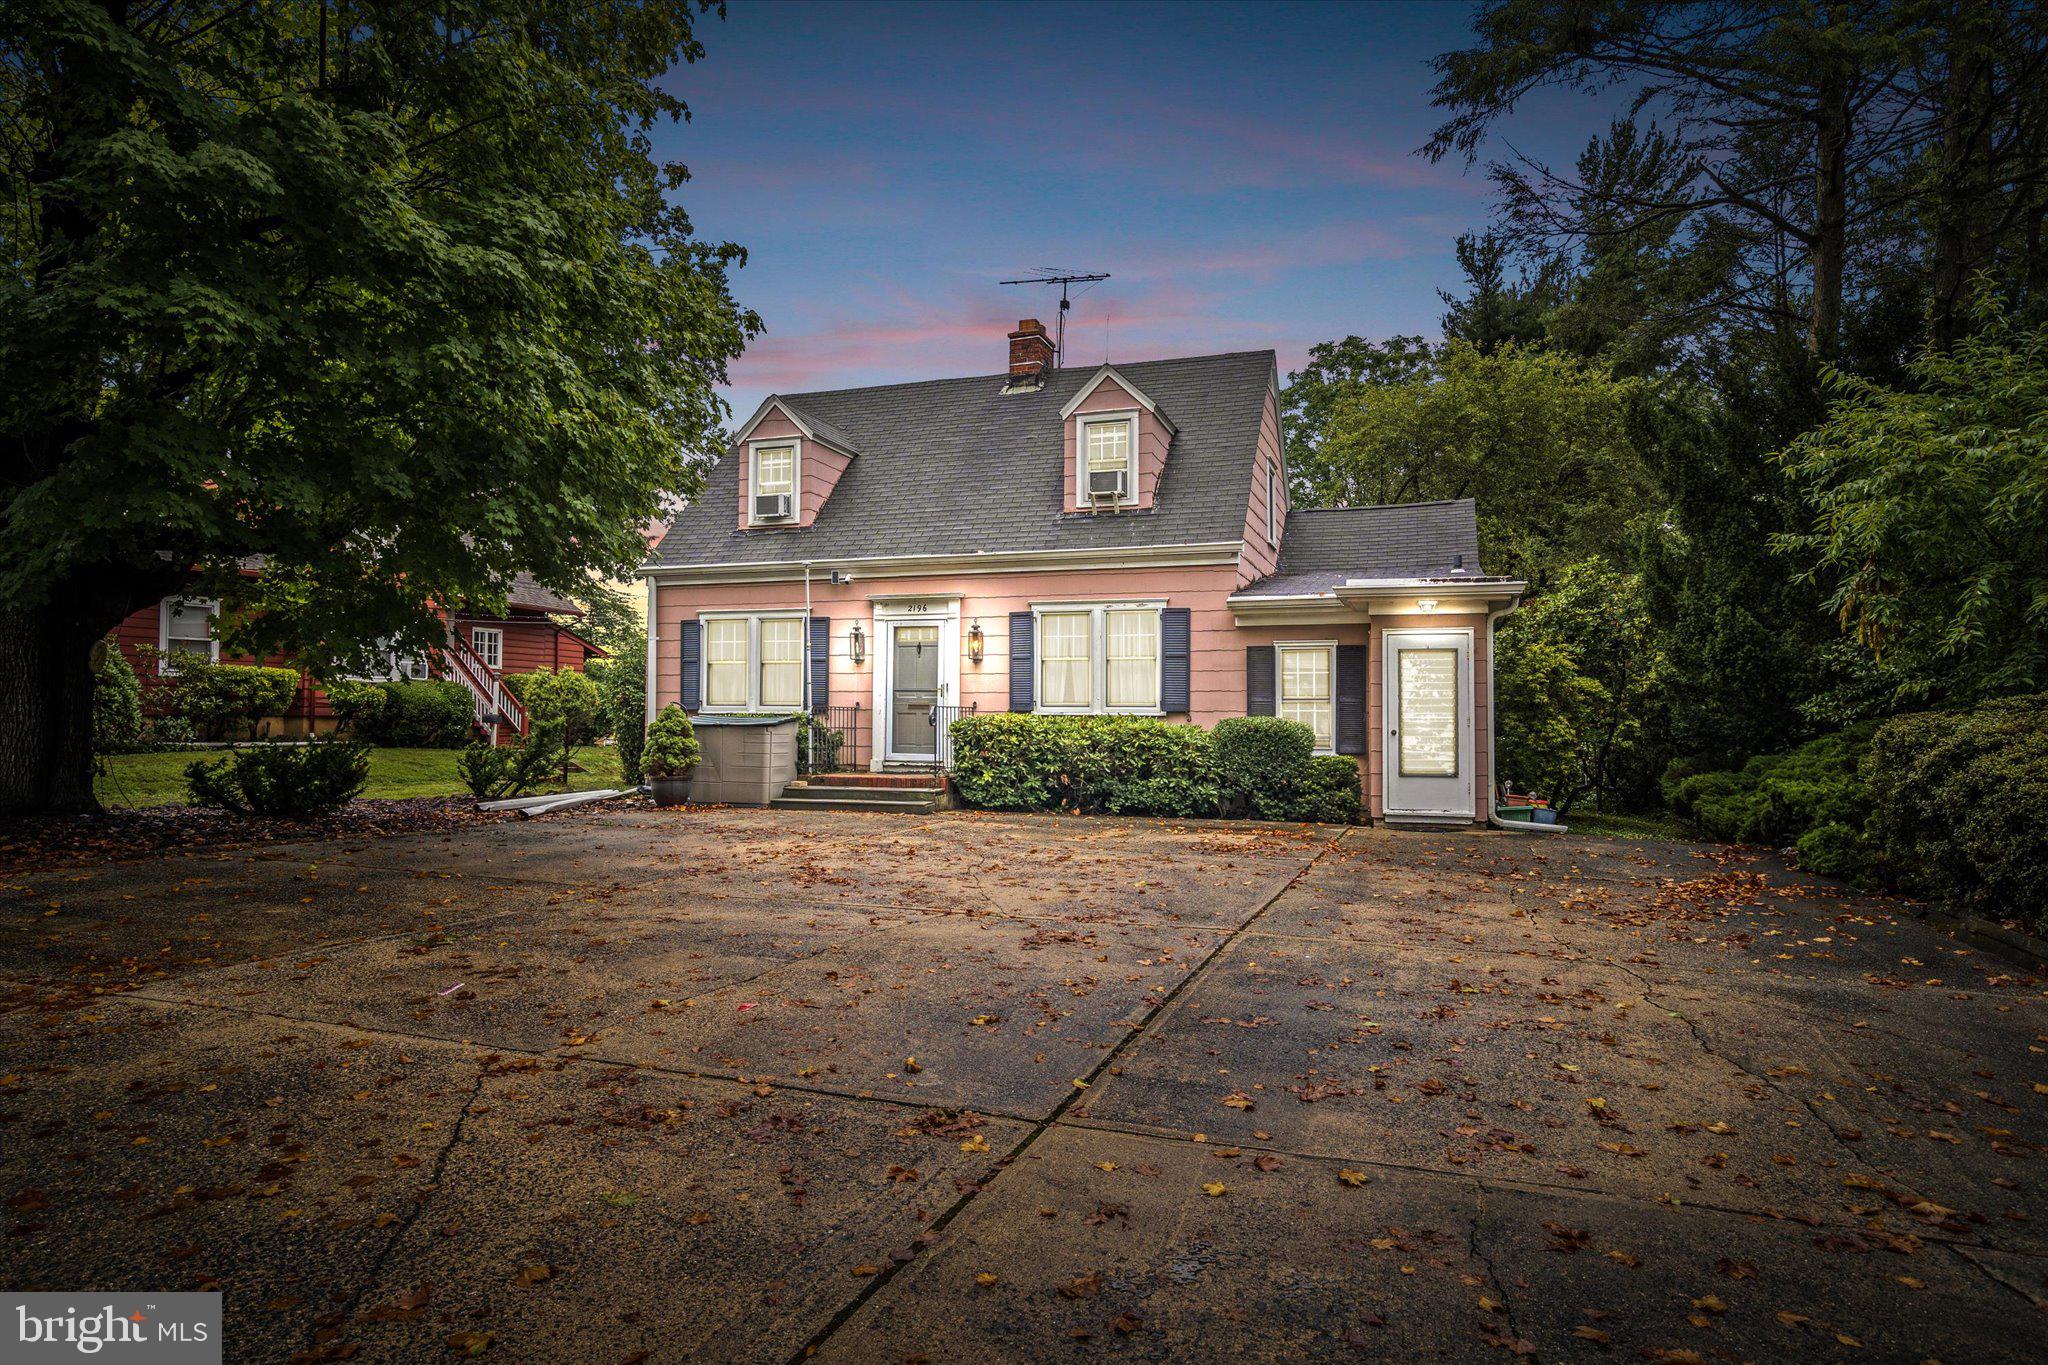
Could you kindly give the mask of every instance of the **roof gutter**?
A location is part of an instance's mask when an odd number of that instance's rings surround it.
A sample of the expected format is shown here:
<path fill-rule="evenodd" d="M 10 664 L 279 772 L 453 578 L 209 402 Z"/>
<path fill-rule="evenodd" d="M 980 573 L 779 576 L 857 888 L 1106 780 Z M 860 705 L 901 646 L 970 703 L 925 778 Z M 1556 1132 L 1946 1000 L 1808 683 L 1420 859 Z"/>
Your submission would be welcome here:
<path fill-rule="evenodd" d="M 978 552 L 968 554 L 853 557 L 810 557 L 803 560 L 721 563 L 677 566 L 645 565 L 635 575 L 659 584 L 708 584 L 801 580 L 806 564 L 829 563 L 837 568 L 869 577 L 911 577 L 960 572 L 974 573 L 1235 565 L 1243 548 L 1241 540 L 1189 544 L 1024 551 Z"/>

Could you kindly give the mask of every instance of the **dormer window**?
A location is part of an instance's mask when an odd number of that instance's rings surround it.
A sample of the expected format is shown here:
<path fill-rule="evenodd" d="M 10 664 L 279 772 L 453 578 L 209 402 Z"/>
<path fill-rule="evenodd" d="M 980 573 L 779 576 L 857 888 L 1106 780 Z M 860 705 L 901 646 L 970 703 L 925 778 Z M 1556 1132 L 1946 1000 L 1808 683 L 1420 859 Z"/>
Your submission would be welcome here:
<path fill-rule="evenodd" d="M 754 524 L 792 522 L 796 516 L 796 488 L 797 446 L 795 442 L 760 443 L 751 447 L 752 486 L 750 504 L 752 509 L 751 520 Z"/>
<path fill-rule="evenodd" d="M 1136 419 L 1134 415 L 1118 415 L 1104 418 L 1086 417 L 1079 426 L 1083 463 L 1083 502 L 1089 506 L 1115 506 L 1135 500 L 1135 471 Z"/>

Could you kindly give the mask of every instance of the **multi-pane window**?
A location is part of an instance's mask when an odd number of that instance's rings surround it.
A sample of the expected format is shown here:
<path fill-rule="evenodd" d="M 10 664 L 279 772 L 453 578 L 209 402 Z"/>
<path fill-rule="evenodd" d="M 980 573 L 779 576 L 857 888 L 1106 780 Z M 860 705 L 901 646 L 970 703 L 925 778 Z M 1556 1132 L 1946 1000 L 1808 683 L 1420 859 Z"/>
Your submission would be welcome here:
<path fill-rule="evenodd" d="M 1160 609 L 1157 605 L 1135 606 L 1090 605 L 1045 607 L 1037 611 L 1038 708 L 1051 711 L 1088 712 L 1155 712 L 1160 704 Z"/>
<path fill-rule="evenodd" d="M 1091 494 L 1096 485 L 1092 476 L 1102 472 L 1120 475 L 1123 497 L 1130 496 L 1135 482 L 1132 464 L 1133 422 L 1126 417 L 1112 420 L 1084 421 L 1082 428 L 1086 471 L 1090 477 L 1083 494 Z"/>
<path fill-rule="evenodd" d="M 796 457 L 796 445 L 788 444 L 755 447 L 753 451 L 754 492 L 757 496 L 781 494 L 793 495 Z"/>
<path fill-rule="evenodd" d="M 219 605 L 211 600 L 168 598 L 161 603 L 162 633 L 161 647 L 167 657 L 159 663 L 162 671 L 175 674 L 177 657 L 188 656 L 207 661 L 218 660 L 218 646 L 213 629 Z"/>
<path fill-rule="evenodd" d="M 751 621 L 745 618 L 715 618 L 704 623 L 703 646 L 705 665 L 704 702 L 711 707 L 745 708 L 748 704 Z"/>
<path fill-rule="evenodd" d="M 800 709 L 803 701 L 803 622 L 800 618 L 786 617 L 760 620 L 760 645 L 759 706 L 769 710 Z"/>
<path fill-rule="evenodd" d="M 1278 717 L 1307 724 L 1314 732 L 1316 750 L 1334 752 L 1333 651 L 1328 645 L 1282 645 L 1277 647 L 1279 692 L 1277 710 Z"/>
<path fill-rule="evenodd" d="M 501 628 L 474 627 L 471 632 L 471 646 L 484 664 L 494 670 L 501 670 L 503 666 L 503 636 Z"/>
<path fill-rule="evenodd" d="M 1051 708 L 1090 709 L 1093 699 L 1093 613 L 1086 611 L 1046 612 L 1039 617 L 1041 676 L 1041 705 Z"/>
<path fill-rule="evenodd" d="M 1106 705 L 1111 708 L 1154 709 L 1159 705 L 1160 668 L 1159 663 L 1160 615 L 1157 609 L 1106 611 L 1107 653 Z"/>
<path fill-rule="evenodd" d="M 703 706 L 716 710 L 799 711 L 805 703 L 806 619 L 800 615 L 718 616 L 702 620 Z"/>

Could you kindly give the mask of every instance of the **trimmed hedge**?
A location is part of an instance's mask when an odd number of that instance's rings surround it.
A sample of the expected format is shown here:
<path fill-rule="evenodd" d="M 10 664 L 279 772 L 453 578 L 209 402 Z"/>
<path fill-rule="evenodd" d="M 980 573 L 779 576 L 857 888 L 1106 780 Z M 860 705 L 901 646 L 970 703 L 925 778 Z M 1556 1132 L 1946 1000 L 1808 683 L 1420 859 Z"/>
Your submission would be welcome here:
<path fill-rule="evenodd" d="M 2037 929 L 2048 929 L 2048 768 L 2048 694 L 1986 702 L 1968 710 L 1919 714 L 1896 718 L 1879 727 L 1872 744 L 1868 771 L 1871 808 L 1865 834 L 1882 876 L 1897 885 L 1992 917 L 2021 919 Z"/>
<path fill-rule="evenodd" d="M 1219 721 L 1214 730 L 1214 761 L 1227 814 L 1240 815 L 1248 813 L 1264 819 L 1289 819 L 1299 780 L 1307 773 L 1314 746 L 1314 732 L 1306 725 L 1273 717 L 1234 717 Z"/>
<path fill-rule="evenodd" d="M 445 680 L 385 681 L 370 688 L 347 689 L 330 694 L 356 737 L 378 747 L 461 748 L 470 738 L 474 711 L 469 692 L 461 684 Z M 371 692 L 381 700 L 370 701 Z"/>
<path fill-rule="evenodd" d="M 147 649 L 145 656 L 166 660 L 175 671 L 160 673 L 149 681 L 152 699 L 170 713 L 185 719 L 207 740 L 227 739 L 239 723 L 253 735 L 265 718 L 284 715 L 297 695 L 299 676 L 293 669 L 214 662 L 188 655 L 171 656 Z"/>
<path fill-rule="evenodd" d="M 1213 734 L 1195 726 L 1142 717 L 994 713 L 960 718 L 951 725 L 954 785 L 969 804 L 990 809 L 1045 810 L 1181 817 L 1253 814 L 1267 819 L 1353 822 L 1361 813 L 1358 767 L 1349 758 L 1312 757 L 1313 739 L 1306 725 L 1269 718 L 1231 719 L 1219 723 Z"/>

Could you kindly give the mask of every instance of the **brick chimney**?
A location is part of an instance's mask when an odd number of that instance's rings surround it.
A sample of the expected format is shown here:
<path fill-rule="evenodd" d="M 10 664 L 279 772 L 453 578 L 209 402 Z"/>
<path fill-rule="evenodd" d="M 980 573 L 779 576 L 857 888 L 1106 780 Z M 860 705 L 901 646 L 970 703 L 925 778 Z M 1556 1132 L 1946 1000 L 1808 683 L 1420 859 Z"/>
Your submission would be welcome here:
<path fill-rule="evenodd" d="M 1055 364 L 1054 348 L 1042 323 L 1035 319 L 1023 319 L 1009 335 L 1009 387 L 1041 385 Z"/>

